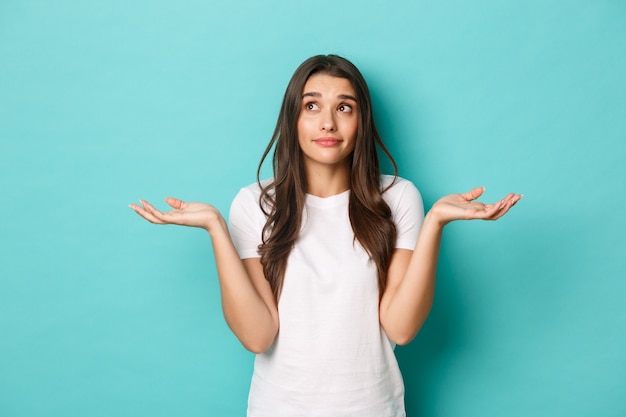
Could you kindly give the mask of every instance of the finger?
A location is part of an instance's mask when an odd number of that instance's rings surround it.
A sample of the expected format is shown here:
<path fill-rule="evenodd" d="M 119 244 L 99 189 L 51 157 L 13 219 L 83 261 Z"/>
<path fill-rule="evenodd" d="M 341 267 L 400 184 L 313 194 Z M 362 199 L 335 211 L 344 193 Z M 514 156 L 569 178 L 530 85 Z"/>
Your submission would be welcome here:
<path fill-rule="evenodd" d="M 166 199 L 165 197 L 165 202 L 170 206 L 176 209 L 184 209 L 185 203 L 181 200 L 176 198 L 168 197 Z"/>
<path fill-rule="evenodd" d="M 484 193 L 485 189 L 485 187 L 477 187 L 465 193 L 461 194 L 461 196 L 465 199 L 469 201 L 474 200 L 478 198 Z"/>
<path fill-rule="evenodd" d="M 518 195 L 511 193 L 505 197 L 502 201 L 502 205 L 505 206 L 507 211 L 513 206 L 521 199 L 522 195 Z"/>
<path fill-rule="evenodd" d="M 138 214 L 148 221 L 154 224 L 164 224 L 164 222 L 149 213 L 144 211 L 142 212 L 137 211 Z"/>
<path fill-rule="evenodd" d="M 486 206 L 486 208 L 481 214 L 481 218 L 485 220 L 491 220 L 498 217 L 501 211 L 502 211 L 505 206 L 504 202 L 503 201 L 499 201 L 491 205 Z"/>
<path fill-rule="evenodd" d="M 500 209 L 493 213 L 491 220 L 495 220 L 503 216 L 518 202 L 521 197 L 521 195 L 510 194 L 504 199 L 499 202 Z"/>
<path fill-rule="evenodd" d="M 493 204 L 487 204 L 483 206 L 483 210 L 478 210 L 471 214 L 473 219 L 492 220 L 496 220 L 505 215 L 510 209 L 516 203 L 521 199 L 522 195 L 518 195 L 511 193 L 501 200 Z"/>
<path fill-rule="evenodd" d="M 137 214 L 146 220 L 152 223 L 157 224 L 163 224 L 163 222 L 148 212 L 143 208 L 135 204 L 130 204 L 129 207 L 134 210 Z"/>
<path fill-rule="evenodd" d="M 164 213 L 158 210 L 148 202 L 143 200 L 140 200 L 143 206 L 144 211 L 149 214 L 152 218 L 156 219 L 158 223 L 167 223 L 166 219 L 164 217 Z"/>
<path fill-rule="evenodd" d="M 516 194 L 512 193 L 508 193 L 510 194 L 507 194 L 503 200 L 503 201 L 508 202 L 509 202 L 515 199 L 516 198 Z"/>
<path fill-rule="evenodd" d="M 143 210 L 148 211 L 153 213 L 153 212 L 157 211 L 155 207 L 151 205 L 148 201 L 140 199 L 141 207 Z"/>
<path fill-rule="evenodd" d="M 493 204 L 485 205 L 485 210 L 479 214 L 478 218 L 485 220 L 494 220 L 502 216 L 508 209 L 508 204 L 505 198 Z"/>

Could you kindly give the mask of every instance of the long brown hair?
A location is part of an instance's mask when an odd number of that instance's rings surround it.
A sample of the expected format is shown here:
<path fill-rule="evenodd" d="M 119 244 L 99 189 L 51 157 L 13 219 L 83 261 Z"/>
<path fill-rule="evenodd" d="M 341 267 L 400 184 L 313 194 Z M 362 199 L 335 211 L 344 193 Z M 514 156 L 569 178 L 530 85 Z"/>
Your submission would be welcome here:
<path fill-rule="evenodd" d="M 306 82 L 314 74 L 324 74 L 349 80 L 355 90 L 359 117 L 356 145 L 351 157 L 349 217 L 356 238 L 377 266 L 379 293 L 381 297 L 386 285 L 387 273 L 397 234 L 391 215 L 391 210 L 382 197 L 384 191 L 381 187 L 380 168 L 377 147 L 388 157 L 397 176 L 397 165 L 382 141 L 375 126 L 369 90 L 363 76 L 353 64 L 344 58 L 334 55 L 318 55 L 308 59 L 297 68 L 287 87 L 274 133 L 261 159 L 257 172 L 257 179 L 262 190 L 259 203 L 267 218 L 263 231 L 263 242 L 259 247 L 264 273 L 277 300 L 280 296 L 289 255 L 300 232 L 302 215 L 305 204 L 307 181 L 304 169 L 303 157 L 298 142 L 297 122 L 300 114 L 302 93 Z M 261 186 L 260 175 L 262 164 L 275 145 L 272 162 L 274 176 L 272 181 Z"/>

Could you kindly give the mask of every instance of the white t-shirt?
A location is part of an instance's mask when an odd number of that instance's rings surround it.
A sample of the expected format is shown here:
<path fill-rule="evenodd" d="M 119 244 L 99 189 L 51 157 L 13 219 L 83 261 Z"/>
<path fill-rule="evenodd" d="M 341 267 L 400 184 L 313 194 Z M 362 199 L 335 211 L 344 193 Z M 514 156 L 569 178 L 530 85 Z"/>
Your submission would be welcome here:
<path fill-rule="evenodd" d="M 248 403 L 248 417 L 291 417 L 304 416 L 327 417 L 355 416 L 364 417 L 404 417 L 404 385 L 393 350 L 394 346 L 379 323 L 379 297 L 376 266 L 353 235 L 348 213 L 349 190 L 340 194 L 326 198 L 307 195 L 300 234 L 289 257 L 282 290 L 278 305 L 280 328 L 274 344 L 266 351 L 256 356 Z M 257 251 L 266 217 L 259 206 L 260 189 L 256 183 L 241 190 L 232 203 L 229 220 L 232 237 L 241 259 L 260 257 Z M 414 249 L 423 218 L 423 204 L 419 192 L 411 182 L 397 177 L 395 184 L 382 195 L 392 211 L 398 234 L 395 248 Z M 382 176 L 383 187 L 389 186 L 394 177 Z"/>

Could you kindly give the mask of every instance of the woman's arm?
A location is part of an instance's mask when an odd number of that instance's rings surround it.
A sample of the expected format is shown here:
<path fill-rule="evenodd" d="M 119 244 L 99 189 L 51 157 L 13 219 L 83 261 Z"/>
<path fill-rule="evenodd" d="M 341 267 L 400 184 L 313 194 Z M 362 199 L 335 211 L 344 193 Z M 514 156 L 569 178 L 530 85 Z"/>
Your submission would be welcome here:
<path fill-rule="evenodd" d="M 397 344 L 406 344 L 414 338 L 431 310 L 434 294 L 436 270 L 443 229 L 445 225 L 454 220 L 469 220 L 473 219 L 496 220 L 505 214 L 523 196 L 510 194 L 495 204 L 484 204 L 472 201 L 484 193 L 484 188 L 477 188 L 467 193 L 450 195 L 438 200 L 426 215 L 414 250 L 396 249 L 393 255 L 388 273 L 387 285 L 380 302 L 380 321 L 389 338 Z"/>
<path fill-rule="evenodd" d="M 241 260 L 232 241 L 224 218 L 215 207 L 204 203 L 187 203 L 177 199 L 169 198 L 165 201 L 174 209 L 168 212 L 161 212 L 145 201 L 141 201 L 142 205 L 131 204 L 130 207 L 142 217 L 155 224 L 171 224 L 202 228 L 208 231 L 212 242 L 220 285 L 223 312 L 228 325 L 245 348 L 255 353 L 263 352 L 272 344 L 278 331 L 279 324 L 277 307 L 269 283 L 265 278 L 259 258 Z"/>

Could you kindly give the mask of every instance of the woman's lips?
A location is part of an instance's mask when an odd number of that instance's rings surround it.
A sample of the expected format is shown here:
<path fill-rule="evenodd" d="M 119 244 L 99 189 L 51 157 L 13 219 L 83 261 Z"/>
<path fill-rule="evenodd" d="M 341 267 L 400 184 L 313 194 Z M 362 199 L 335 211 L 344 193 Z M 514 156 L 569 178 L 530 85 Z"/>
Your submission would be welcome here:
<path fill-rule="evenodd" d="M 341 142 L 341 140 L 337 138 L 331 137 L 322 137 L 324 138 L 319 138 L 314 140 L 315 143 L 321 146 L 326 147 L 330 147 L 335 146 Z"/>

